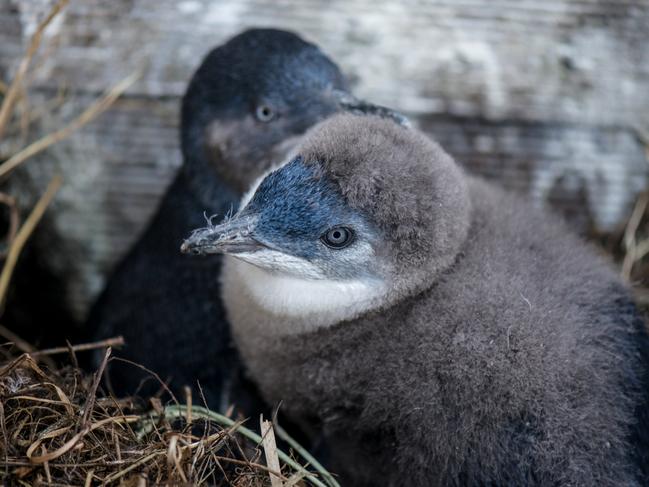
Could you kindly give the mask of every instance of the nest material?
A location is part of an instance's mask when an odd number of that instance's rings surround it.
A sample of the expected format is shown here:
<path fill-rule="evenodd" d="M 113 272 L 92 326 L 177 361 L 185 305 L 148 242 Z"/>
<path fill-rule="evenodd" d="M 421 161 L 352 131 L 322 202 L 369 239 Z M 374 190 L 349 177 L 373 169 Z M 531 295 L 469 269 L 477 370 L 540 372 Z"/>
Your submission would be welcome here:
<path fill-rule="evenodd" d="M 337 485 L 327 473 L 321 481 L 293 458 L 277 449 L 271 423 L 262 421 L 263 438 L 232 419 L 199 407 L 174 404 L 163 406 L 155 397 L 147 402 L 140 398 L 117 399 L 97 392 L 102 369 L 92 376 L 72 365 L 51 369 L 37 363 L 37 357 L 24 353 L 0 365 L 0 484 L 5 485 L 84 485 L 122 485 L 127 486 L 172 485 L 258 486 Z M 1 351 L 7 356 L 6 346 Z"/>
<path fill-rule="evenodd" d="M 605 253 L 612 257 L 619 268 L 621 277 L 630 287 L 634 294 L 636 303 L 644 312 L 649 314 L 649 188 L 639 195 L 633 208 L 625 222 L 616 231 L 606 234 L 588 234 L 589 239 L 599 246 Z M 647 159 L 649 163 L 649 140 L 647 146 Z"/>

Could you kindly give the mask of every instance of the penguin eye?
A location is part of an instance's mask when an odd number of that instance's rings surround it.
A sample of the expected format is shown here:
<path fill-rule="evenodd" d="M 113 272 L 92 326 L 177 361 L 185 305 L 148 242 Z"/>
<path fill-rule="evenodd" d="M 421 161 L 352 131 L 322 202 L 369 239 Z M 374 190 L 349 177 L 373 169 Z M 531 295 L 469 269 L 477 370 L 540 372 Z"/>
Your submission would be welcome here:
<path fill-rule="evenodd" d="M 321 239 L 324 244 L 331 248 L 336 249 L 341 249 L 349 245 L 352 241 L 354 235 L 352 230 L 347 227 L 340 226 L 329 229 L 326 233 L 322 235 Z"/>
<path fill-rule="evenodd" d="M 269 122 L 275 118 L 275 114 L 273 110 L 270 106 L 263 104 L 256 107 L 255 115 L 258 120 L 262 122 Z"/>

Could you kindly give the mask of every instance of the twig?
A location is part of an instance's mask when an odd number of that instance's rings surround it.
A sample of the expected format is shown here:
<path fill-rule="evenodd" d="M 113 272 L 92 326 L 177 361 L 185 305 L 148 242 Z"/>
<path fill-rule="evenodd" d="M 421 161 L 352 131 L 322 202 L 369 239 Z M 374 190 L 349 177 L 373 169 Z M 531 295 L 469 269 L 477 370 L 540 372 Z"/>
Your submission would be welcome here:
<path fill-rule="evenodd" d="M 111 360 L 117 361 L 129 364 L 142 370 L 151 375 L 155 379 L 157 380 L 162 387 L 170 396 L 174 403 L 179 404 L 177 399 L 167 384 L 167 383 L 163 381 L 157 373 L 142 365 L 124 358 L 122 357 L 113 357 Z"/>
<path fill-rule="evenodd" d="M 273 426 L 278 437 L 284 441 L 315 469 L 327 483 L 331 487 L 340 487 L 340 485 L 334 477 L 304 448 L 296 441 L 275 421 Z"/>
<path fill-rule="evenodd" d="M 29 108 L 29 112 L 25 114 L 27 118 L 24 123 L 27 125 L 26 130 L 29 131 L 29 127 L 35 122 L 43 118 L 46 114 L 50 114 L 51 112 L 60 108 L 66 100 L 66 88 L 62 86 L 58 86 L 55 97 L 53 99 L 45 100 L 39 103 L 38 106 Z M 5 131 L 5 137 L 8 138 L 8 134 L 14 135 L 18 135 L 20 140 L 19 148 L 22 148 L 27 137 L 23 132 L 25 128 L 20 126 L 16 128 L 10 123 Z M 8 152 L 10 155 L 18 151 L 16 150 L 10 150 Z"/>
<path fill-rule="evenodd" d="M 131 471 L 146 463 L 157 456 L 164 455 L 166 454 L 166 451 L 156 451 L 142 458 L 120 471 L 110 475 L 103 479 L 102 486 L 108 484 L 122 477 Z"/>
<path fill-rule="evenodd" d="M 277 472 L 281 472 L 281 469 L 279 461 L 278 452 L 273 429 L 273 424 L 269 421 L 264 421 L 263 415 L 260 415 L 260 428 L 262 439 L 262 443 L 267 464 L 269 469 Z M 283 487 L 283 483 L 281 478 L 269 472 L 272 487 Z"/>
<path fill-rule="evenodd" d="M 636 243 L 635 250 L 635 260 L 638 261 L 644 257 L 648 254 L 649 254 L 649 238 Z"/>
<path fill-rule="evenodd" d="M 30 106 L 29 97 L 25 86 L 23 85 L 21 88 L 20 102 L 19 119 L 18 125 L 19 129 L 19 137 L 20 145 L 23 146 L 28 136 L 30 121 Z"/>
<path fill-rule="evenodd" d="M 91 468 L 91 469 L 87 471 L 85 480 L 84 485 L 84 487 L 91 487 L 92 483 L 92 478 L 94 473 L 94 469 Z"/>
<path fill-rule="evenodd" d="M 4 407 L 2 401 L 0 401 L 0 433 L 2 433 L 2 439 L 4 448 L 4 452 L 5 472 L 8 472 L 8 467 L 7 462 L 9 454 L 9 447 L 7 430 L 6 425 Z"/>
<path fill-rule="evenodd" d="M 34 142 L 12 156 L 0 165 L 0 178 L 4 177 L 22 163 L 26 160 L 54 144 L 69 137 L 72 133 L 91 121 L 113 104 L 115 100 L 121 96 L 140 76 L 140 72 L 135 72 L 125 78 L 105 93 L 101 98 L 97 100 L 91 105 L 80 115 L 67 125 L 60 129 L 53 132 Z"/>
<path fill-rule="evenodd" d="M 192 392 L 190 387 L 185 385 L 184 389 L 185 395 L 185 400 L 187 407 L 187 414 L 186 419 L 187 423 L 191 425 L 192 423 Z"/>
<path fill-rule="evenodd" d="M 623 243 L 626 253 L 623 261 L 621 273 L 623 279 L 628 282 L 630 278 L 633 266 L 638 259 L 636 251 L 636 234 L 645 211 L 649 203 L 649 193 L 643 193 L 638 199 L 631 215 L 625 229 Z"/>
<path fill-rule="evenodd" d="M 131 414 L 130 416 L 116 417 L 109 417 L 88 425 L 86 426 L 69 440 L 56 450 L 38 457 L 34 457 L 33 453 L 36 448 L 41 445 L 42 441 L 47 438 L 43 436 L 35 441 L 27 450 L 25 454 L 31 463 L 38 464 L 53 460 L 59 457 L 73 448 L 85 435 L 94 430 L 101 427 L 106 424 L 113 422 L 135 422 L 141 419 L 137 416 Z"/>
<path fill-rule="evenodd" d="M 52 485 L 52 480 L 51 473 L 49 467 L 49 462 L 44 460 L 43 465 L 46 475 L 48 485 Z M 42 455 L 46 455 L 47 451 L 44 445 L 41 445 L 41 449 Z"/>
<path fill-rule="evenodd" d="M 228 417 L 199 406 L 193 406 L 193 417 L 198 418 L 209 419 L 219 424 L 231 427 L 238 424 Z M 281 450 L 278 450 L 278 455 L 283 462 L 298 472 L 303 472 L 307 481 L 318 487 L 328 487 L 316 477 L 313 473 L 309 472 L 302 466 Z M 166 406 L 164 410 L 164 416 L 167 418 L 174 418 L 186 415 L 186 405 L 174 405 Z M 249 429 L 239 425 L 236 430 L 241 435 L 259 444 L 262 444 L 262 437 Z"/>
<path fill-rule="evenodd" d="M 279 471 L 275 471 L 264 465 L 249 461 L 215 455 L 214 458 L 227 463 L 231 463 L 240 465 L 253 467 L 258 469 L 263 470 L 274 476 L 282 478 L 283 477 Z"/>
<path fill-rule="evenodd" d="M 67 4 L 69 0 L 59 0 L 52 8 L 46 17 L 41 21 L 31 39 L 26 53 L 22 60 L 12 81 L 6 92 L 0 111 L 0 137 L 1 139 L 13 110 L 14 106 L 22 87 L 22 81 L 28 69 L 32 59 L 39 47 L 41 42 L 43 32 L 50 23 Z"/>
<path fill-rule="evenodd" d="M 80 427 L 85 428 L 95 403 L 97 390 L 112 350 L 109 346 L 105 351 L 104 356 L 99 368 L 95 373 L 93 382 L 89 391 L 89 394 L 85 405 Z"/>
<path fill-rule="evenodd" d="M 125 342 L 122 336 L 112 338 L 95 342 L 63 347 L 64 346 L 30 352 L 31 357 L 37 357 L 45 355 L 49 355 L 92 350 L 102 348 L 123 346 Z"/>
<path fill-rule="evenodd" d="M 0 313 L 4 312 L 4 306 L 11 277 L 19 256 L 25 244 L 43 215 L 46 209 L 54 197 L 60 187 L 63 179 L 58 175 L 53 177 L 43 195 L 36 204 L 28 217 L 18 232 L 9 249 L 5 263 L 0 274 Z"/>
<path fill-rule="evenodd" d="M 68 351 L 69 356 L 73 366 L 76 369 L 80 369 L 79 364 L 75 353 L 69 340 L 66 337 L 65 344 L 66 342 L 66 347 Z"/>
<path fill-rule="evenodd" d="M 35 349 L 31 344 L 22 338 L 14 332 L 2 325 L 0 325 L 0 336 L 8 340 L 22 352 L 26 353 L 33 354 Z M 56 366 L 55 362 L 49 357 L 44 357 L 43 361 L 46 365 L 54 370 Z"/>

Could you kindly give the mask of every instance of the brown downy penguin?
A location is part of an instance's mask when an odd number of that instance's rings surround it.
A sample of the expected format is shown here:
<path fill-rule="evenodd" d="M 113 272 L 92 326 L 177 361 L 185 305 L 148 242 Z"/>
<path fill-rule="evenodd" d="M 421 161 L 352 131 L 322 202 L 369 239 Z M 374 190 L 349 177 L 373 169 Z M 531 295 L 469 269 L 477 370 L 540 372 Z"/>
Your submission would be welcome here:
<path fill-rule="evenodd" d="M 394 112 L 356 99 L 347 91 L 347 84 L 338 67 L 315 46 L 292 33 L 274 29 L 252 29 L 239 34 L 209 53 L 192 77 L 182 102 L 181 127 L 183 166 L 164 198 L 152 222 L 138 243 L 113 274 L 103 294 L 92 310 L 87 326 L 96 339 L 119 335 L 126 338 L 126 348 L 113 354 L 146 366 L 167 380 L 174 391 L 182 391 L 182 386 L 200 384 L 210 407 L 221 410 L 234 402 L 247 414 L 258 413 L 259 404 L 248 398 L 249 386 L 239 387 L 237 354 L 231 345 L 230 334 L 219 297 L 220 259 L 189 261 L 178 253 L 178 245 L 191 229 L 205 223 L 202 213 L 221 217 L 236 208 L 242 192 L 275 160 L 284 158 L 306 130 L 317 122 L 340 110 L 376 113 L 402 121 Z M 110 365 L 111 382 L 116 394 L 132 394 L 149 374 L 114 360 Z M 160 385 L 151 380 L 150 387 L 140 393 L 153 394 Z"/>
<path fill-rule="evenodd" d="M 520 198 L 465 174 L 438 145 L 417 132 L 377 118 L 337 115 L 315 127 L 296 152 L 297 156 L 266 176 L 243 200 L 240 211 L 223 223 L 194 231 L 181 247 L 186 253 L 226 253 L 221 289 L 235 340 L 254 379 L 269 402 L 282 401 L 284 411 L 293 419 L 319 423 L 332 448 L 333 471 L 341 474 L 346 486 L 540 485 L 644 485 L 647 465 L 647 334 L 629 295 L 609 263 L 552 217 L 536 210 Z"/>

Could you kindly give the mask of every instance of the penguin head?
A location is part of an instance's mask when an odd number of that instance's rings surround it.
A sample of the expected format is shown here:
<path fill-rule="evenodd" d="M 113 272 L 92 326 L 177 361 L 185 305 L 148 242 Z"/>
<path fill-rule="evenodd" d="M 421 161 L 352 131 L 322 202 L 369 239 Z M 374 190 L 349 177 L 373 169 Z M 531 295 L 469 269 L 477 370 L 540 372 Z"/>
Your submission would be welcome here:
<path fill-rule="evenodd" d="M 338 67 L 314 45 L 289 32 L 272 29 L 251 29 L 240 34 L 213 50 L 206 56 L 190 82 L 182 104 L 181 139 L 186 171 L 193 172 L 204 181 L 211 170 L 230 187 L 241 192 L 273 162 L 284 157 L 297 137 L 320 120 L 341 109 L 370 112 L 374 110 L 394 116 L 399 116 L 385 109 L 358 100 L 348 93 L 346 82 Z"/>
<path fill-rule="evenodd" d="M 390 120 L 374 117 L 338 114 L 317 125 L 307 136 L 292 160 L 270 173 L 243 198 L 240 211 L 223 223 L 196 230 L 183 244 L 181 251 L 201 254 L 225 253 L 270 272 L 304 279 L 343 282 L 374 282 L 391 294 L 403 295 L 419 289 L 453 263 L 467 235 L 470 216 L 470 202 L 464 174 L 451 158 L 435 143 L 415 130 L 407 129 Z"/>

